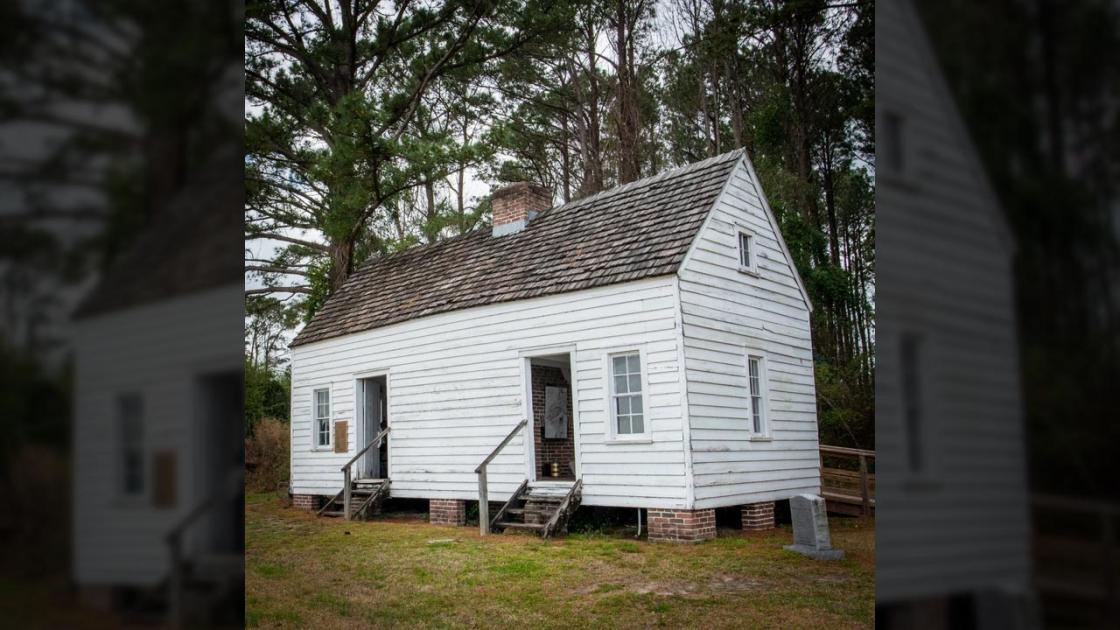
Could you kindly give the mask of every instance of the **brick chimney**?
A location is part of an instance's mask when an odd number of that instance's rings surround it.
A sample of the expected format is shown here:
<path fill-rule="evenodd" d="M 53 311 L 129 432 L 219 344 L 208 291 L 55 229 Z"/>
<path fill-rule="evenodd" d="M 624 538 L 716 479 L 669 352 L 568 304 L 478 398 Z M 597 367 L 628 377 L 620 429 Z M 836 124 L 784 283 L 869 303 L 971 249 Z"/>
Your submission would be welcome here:
<path fill-rule="evenodd" d="M 493 235 L 498 236 L 520 232 L 539 212 L 552 208 L 552 195 L 549 189 L 541 185 L 529 182 L 516 182 L 494 191 L 491 195 Z"/>

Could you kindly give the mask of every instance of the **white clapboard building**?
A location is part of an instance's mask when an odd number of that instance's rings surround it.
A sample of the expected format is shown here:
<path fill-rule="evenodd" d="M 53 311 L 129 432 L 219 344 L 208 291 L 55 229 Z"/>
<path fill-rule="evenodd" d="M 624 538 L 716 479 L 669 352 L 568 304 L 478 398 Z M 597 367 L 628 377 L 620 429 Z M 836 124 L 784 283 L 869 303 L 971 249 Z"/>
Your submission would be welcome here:
<path fill-rule="evenodd" d="M 977 153 L 970 140 L 911 0 L 886 0 L 876 5 L 877 93 L 877 363 L 876 384 L 877 490 L 876 597 L 880 620 L 893 627 L 1015 627 L 1030 606 L 1028 503 L 1024 431 L 1019 387 L 1013 273 L 1014 242 Z"/>
<path fill-rule="evenodd" d="M 176 623 L 212 624 L 231 617 L 240 621 L 243 581 L 243 448 L 242 373 L 243 291 L 240 232 L 243 191 L 239 155 L 221 154 L 177 196 L 155 212 L 149 225 L 86 297 L 76 313 L 73 472 L 72 577 L 86 603 L 146 615 L 174 614 Z M 196 597 L 200 584 L 209 589 L 205 597 Z"/>
<path fill-rule="evenodd" d="M 744 506 L 748 524 L 772 525 L 774 502 L 821 489 L 808 298 L 748 156 L 739 150 L 553 208 L 549 191 L 529 183 L 514 184 L 493 193 L 493 227 L 382 257 L 358 269 L 292 341 L 291 488 L 295 505 L 349 518 L 368 515 L 385 496 L 428 499 L 433 522 L 464 523 L 467 502 L 481 498 L 505 505 L 483 515 L 481 526 L 555 532 L 576 505 L 646 508 L 651 540 L 697 540 L 715 536 L 715 507 Z"/>

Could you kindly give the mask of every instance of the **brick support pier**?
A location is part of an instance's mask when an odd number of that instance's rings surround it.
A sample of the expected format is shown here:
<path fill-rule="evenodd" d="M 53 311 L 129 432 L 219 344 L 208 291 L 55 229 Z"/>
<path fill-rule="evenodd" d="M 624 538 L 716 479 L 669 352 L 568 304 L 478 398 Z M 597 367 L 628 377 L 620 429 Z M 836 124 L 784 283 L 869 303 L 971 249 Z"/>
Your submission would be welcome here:
<path fill-rule="evenodd" d="M 429 519 L 431 524 L 463 526 L 466 522 L 466 500 L 429 499 Z"/>
<path fill-rule="evenodd" d="M 648 516 L 648 536 L 650 542 L 697 542 L 716 538 L 715 509 L 683 510 L 649 508 L 647 512 Z"/>
<path fill-rule="evenodd" d="M 743 505 L 741 510 L 742 520 L 742 529 L 745 531 L 761 531 L 770 530 L 775 528 L 775 503 L 770 501 Z"/>
<path fill-rule="evenodd" d="M 313 510 L 320 508 L 319 495 L 303 494 L 292 494 L 292 506 L 298 509 Z"/>

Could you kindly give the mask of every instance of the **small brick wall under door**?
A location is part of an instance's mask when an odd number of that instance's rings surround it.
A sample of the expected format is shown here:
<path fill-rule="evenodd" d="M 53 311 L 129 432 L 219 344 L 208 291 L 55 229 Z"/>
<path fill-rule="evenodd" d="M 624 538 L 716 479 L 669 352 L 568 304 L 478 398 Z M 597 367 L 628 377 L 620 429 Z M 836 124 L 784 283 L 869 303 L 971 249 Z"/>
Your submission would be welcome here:
<path fill-rule="evenodd" d="M 574 418 L 571 387 L 560 368 L 540 365 L 532 365 L 531 381 L 532 387 L 532 406 L 534 426 L 534 442 L 537 479 L 546 480 L 551 478 L 542 468 L 546 463 L 560 462 L 560 479 L 574 480 L 575 476 L 571 466 L 575 462 L 574 445 Z M 565 440 L 544 439 L 545 388 L 549 386 L 562 387 L 567 390 L 567 436 Z"/>

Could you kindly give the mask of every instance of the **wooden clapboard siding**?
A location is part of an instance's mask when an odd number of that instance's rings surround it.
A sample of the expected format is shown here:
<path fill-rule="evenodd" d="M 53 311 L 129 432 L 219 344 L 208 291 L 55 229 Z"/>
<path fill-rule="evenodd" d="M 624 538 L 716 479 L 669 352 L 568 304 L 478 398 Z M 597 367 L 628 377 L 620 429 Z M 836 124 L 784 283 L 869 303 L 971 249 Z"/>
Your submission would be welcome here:
<path fill-rule="evenodd" d="M 445 313 L 292 348 L 292 492 L 332 494 L 342 486 L 340 467 L 350 455 L 311 449 L 311 390 L 331 387 L 331 419 L 351 419 L 349 439 L 355 448 L 355 379 L 370 371 L 389 370 L 390 470 L 393 497 L 478 499 L 474 469 L 522 417 L 523 380 L 520 352 L 550 346 L 570 346 L 576 349 L 572 371 L 574 401 L 577 409 L 576 438 L 583 483 L 583 505 L 686 507 L 687 493 L 679 368 L 680 347 L 676 313 L 676 278 L 669 276 L 601 288 Z M 646 391 L 652 442 L 636 444 L 608 443 L 603 353 L 640 346 L 646 357 Z M 512 493 L 527 475 L 526 438 L 519 434 L 488 468 L 491 500 L 500 500 Z"/>
<path fill-rule="evenodd" d="M 692 466 L 694 507 L 707 508 L 787 498 L 799 492 L 818 492 L 820 483 L 809 311 L 791 263 L 778 240 L 775 224 L 765 209 L 759 186 L 745 160 L 736 168 L 680 270 L 679 289 Z M 771 441 L 751 441 L 746 359 L 748 349 L 766 356 Z M 753 232 L 758 276 L 745 274 L 738 270 L 737 224 Z"/>
<path fill-rule="evenodd" d="M 880 2 L 877 12 L 877 81 L 892 88 L 878 92 L 878 109 L 903 116 L 906 172 L 899 176 L 880 169 L 878 183 L 876 446 L 877 454 L 877 601 L 892 602 L 978 589 L 1025 590 L 1028 582 L 1029 546 L 1024 446 L 1017 378 L 1011 249 L 999 208 L 943 80 L 914 8 L 908 1 Z M 911 470 L 902 415 L 900 337 L 907 332 L 923 337 L 919 368 L 925 424 L 923 453 L 930 465 L 922 473 Z"/>
<path fill-rule="evenodd" d="M 195 483 L 196 447 L 207 448 L 206 437 L 192 431 L 198 424 L 199 404 L 198 377 L 208 373 L 240 371 L 243 366 L 241 330 L 230 322 L 240 321 L 243 286 L 237 285 L 118 311 L 113 311 L 78 320 L 75 335 L 75 415 L 73 441 L 73 488 L 74 522 L 81 525 L 73 528 L 73 578 L 80 584 L 150 585 L 165 577 L 169 567 L 165 534 L 203 498 Z M 137 501 L 120 499 L 118 492 L 119 440 L 116 405 L 120 394 L 139 393 L 143 402 L 144 447 L 147 491 L 156 492 L 157 472 L 152 465 L 154 455 L 176 463 L 175 488 L 163 487 L 161 500 L 174 499 L 174 505 L 156 506 L 153 495 Z"/>

